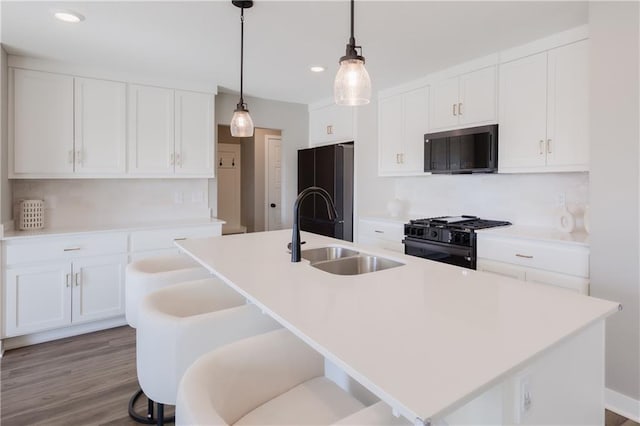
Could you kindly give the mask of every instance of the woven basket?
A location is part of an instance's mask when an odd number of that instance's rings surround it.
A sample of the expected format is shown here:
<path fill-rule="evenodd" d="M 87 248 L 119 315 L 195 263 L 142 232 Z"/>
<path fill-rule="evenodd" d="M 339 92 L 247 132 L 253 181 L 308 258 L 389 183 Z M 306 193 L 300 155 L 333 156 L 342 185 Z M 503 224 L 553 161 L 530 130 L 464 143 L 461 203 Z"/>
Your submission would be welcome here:
<path fill-rule="evenodd" d="M 30 200 L 20 200 L 18 207 L 19 210 L 18 225 L 19 230 L 31 230 L 42 229 L 44 226 L 44 201 L 32 199 Z"/>

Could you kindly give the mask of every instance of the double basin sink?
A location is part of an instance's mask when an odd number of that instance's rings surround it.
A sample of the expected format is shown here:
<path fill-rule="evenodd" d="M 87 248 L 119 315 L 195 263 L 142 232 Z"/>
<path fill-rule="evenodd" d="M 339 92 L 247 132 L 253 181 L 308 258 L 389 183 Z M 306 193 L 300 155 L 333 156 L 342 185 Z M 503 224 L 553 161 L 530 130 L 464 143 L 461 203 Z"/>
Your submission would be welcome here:
<path fill-rule="evenodd" d="M 364 254 L 354 250 L 336 246 L 328 246 L 313 249 L 303 250 L 301 254 L 302 258 L 308 260 L 312 266 L 326 272 L 338 275 L 358 275 L 392 268 L 404 265 L 405 264 L 393 260 L 374 255 Z"/>

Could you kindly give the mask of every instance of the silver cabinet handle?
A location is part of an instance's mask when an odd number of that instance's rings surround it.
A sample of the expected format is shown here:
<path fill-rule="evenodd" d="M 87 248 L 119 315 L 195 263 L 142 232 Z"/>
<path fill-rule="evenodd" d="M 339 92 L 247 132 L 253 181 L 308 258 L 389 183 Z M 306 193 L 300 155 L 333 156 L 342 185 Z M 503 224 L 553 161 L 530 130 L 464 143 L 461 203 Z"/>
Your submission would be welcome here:
<path fill-rule="evenodd" d="M 176 165 L 180 166 L 182 165 L 181 160 L 181 155 L 180 153 L 176 153 L 175 155 L 175 159 Z"/>
<path fill-rule="evenodd" d="M 82 152 L 81 150 L 77 150 L 76 153 L 76 159 L 75 157 L 76 162 L 80 165 L 82 165 Z"/>
<path fill-rule="evenodd" d="M 78 272 L 76 273 L 75 274 L 75 285 L 76 287 L 80 286 L 81 282 L 80 281 L 80 273 Z"/>
<path fill-rule="evenodd" d="M 66 275 L 66 287 L 69 288 L 70 286 L 70 275 L 68 272 Z"/>
<path fill-rule="evenodd" d="M 552 152 L 551 144 L 552 140 L 551 139 L 547 139 L 547 153 L 551 154 Z"/>
<path fill-rule="evenodd" d="M 177 241 L 183 241 L 188 239 L 185 237 L 177 237 L 179 238 L 175 238 L 172 240 Z"/>
<path fill-rule="evenodd" d="M 453 107 L 453 116 L 456 116 L 457 115 L 456 110 L 457 105 L 454 102 Z"/>
<path fill-rule="evenodd" d="M 170 157 L 170 165 L 175 165 L 175 153 L 172 153 Z"/>
<path fill-rule="evenodd" d="M 68 153 L 68 162 L 69 164 L 73 164 L 74 162 L 74 152 L 73 150 L 69 150 Z"/>
<path fill-rule="evenodd" d="M 62 250 L 66 252 L 73 251 L 77 251 L 82 249 L 79 247 L 73 247 L 71 248 L 65 248 Z"/>
<path fill-rule="evenodd" d="M 544 140 L 540 140 L 539 143 L 539 154 L 542 155 L 544 154 Z"/>
<path fill-rule="evenodd" d="M 463 115 L 462 108 L 463 103 L 462 105 L 462 103 L 458 103 L 458 115 Z"/>
<path fill-rule="evenodd" d="M 375 233 L 380 233 L 380 234 L 384 233 L 384 231 L 378 230 L 374 230 Z"/>
<path fill-rule="evenodd" d="M 534 257 L 531 255 L 525 255 L 517 253 L 514 255 L 517 257 L 531 259 Z"/>
<path fill-rule="evenodd" d="M 326 133 L 329 135 L 333 134 L 333 125 L 327 125 L 326 128 Z"/>

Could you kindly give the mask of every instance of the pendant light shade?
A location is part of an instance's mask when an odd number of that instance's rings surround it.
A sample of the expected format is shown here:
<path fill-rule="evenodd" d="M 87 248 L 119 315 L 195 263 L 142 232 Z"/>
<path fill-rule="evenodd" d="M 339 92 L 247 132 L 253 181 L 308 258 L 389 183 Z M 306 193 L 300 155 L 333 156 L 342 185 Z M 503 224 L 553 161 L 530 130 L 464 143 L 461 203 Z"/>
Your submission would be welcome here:
<path fill-rule="evenodd" d="M 357 49 L 362 50 L 361 46 L 356 46 L 354 34 L 354 5 L 355 1 L 351 0 L 351 33 L 349 41 L 346 47 L 346 54 L 340 60 L 340 66 L 334 82 L 334 99 L 336 104 L 353 106 L 367 104 L 370 102 L 371 94 L 371 81 L 368 73 L 364 65 L 366 60 L 362 55 L 358 53 Z"/>
<path fill-rule="evenodd" d="M 240 72 L 240 98 L 233 115 L 230 125 L 230 129 L 232 137 L 251 137 L 254 133 L 254 124 L 243 98 L 243 57 L 244 35 L 244 9 L 249 8 L 253 6 L 253 0 L 232 0 L 232 4 L 241 9 L 241 49 Z"/>
<path fill-rule="evenodd" d="M 254 130 L 254 126 L 253 121 L 247 109 L 242 107 L 238 106 L 233 115 L 230 126 L 231 135 L 234 137 L 249 137 L 253 136 Z"/>

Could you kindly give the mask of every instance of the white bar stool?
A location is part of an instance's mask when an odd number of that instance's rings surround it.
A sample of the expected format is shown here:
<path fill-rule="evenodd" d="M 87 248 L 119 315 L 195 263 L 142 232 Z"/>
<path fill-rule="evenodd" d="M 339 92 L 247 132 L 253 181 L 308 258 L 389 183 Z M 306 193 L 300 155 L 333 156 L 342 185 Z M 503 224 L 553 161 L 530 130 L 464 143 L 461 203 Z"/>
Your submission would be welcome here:
<path fill-rule="evenodd" d="M 176 426 L 197 425 L 330 425 L 342 419 L 352 422 L 340 424 L 378 424 L 382 425 L 409 424 L 403 420 L 394 418 L 389 407 L 383 404 L 367 407 L 324 376 L 324 360 L 320 355 L 287 330 L 282 329 L 233 343 L 202 356 L 185 372 L 179 387 L 176 410 Z"/>
<path fill-rule="evenodd" d="M 211 273 L 187 256 L 182 254 L 159 256 L 138 260 L 127 265 L 125 273 L 125 309 L 127 322 L 131 327 L 136 328 L 140 303 L 147 294 L 164 287 L 182 282 L 211 277 Z M 138 390 L 130 399 L 128 410 L 129 416 L 138 423 L 151 424 L 157 423 L 153 416 L 154 405 L 152 400 L 148 400 L 146 417 L 135 412 L 134 405 L 143 394 L 142 390 Z"/>
<path fill-rule="evenodd" d="M 280 325 L 270 317 L 262 313 L 255 305 L 245 304 L 245 299 L 217 278 L 210 278 L 177 284 L 156 291 L 146 296 L 140 306 L 138 317 L 137 337 L 137 372 L 140 385 L 147 397 L 158 404 L 157 425 L 164 425 L 164 404 L 175 405 L 179 382 L 186 369 L 200 356 L 222 346 L 242 339 L 278 329 Z"/>

